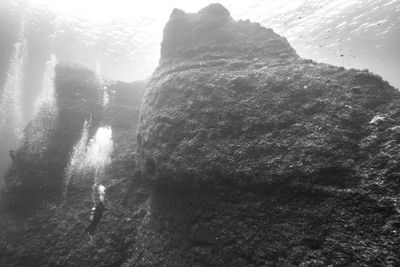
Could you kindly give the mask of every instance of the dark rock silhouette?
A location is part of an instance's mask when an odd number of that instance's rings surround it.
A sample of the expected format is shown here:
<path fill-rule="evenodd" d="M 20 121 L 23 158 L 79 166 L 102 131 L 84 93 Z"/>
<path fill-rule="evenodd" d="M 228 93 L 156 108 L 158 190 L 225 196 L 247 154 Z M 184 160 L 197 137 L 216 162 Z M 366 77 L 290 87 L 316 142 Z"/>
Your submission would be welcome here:
<path fill-rule="evenodd" d="M 25 129 L 25 138 L 20 149 L 14 153 L 14 159 L 13 164 L 6 178 L 6 184 L 4 202 L 11 209 L 32 211 L 32 207 L 40 205 L 46 200 L 55 203 L 59 201 L 65 186 L 65 169 L 70 159 L 72 149 L 80 137 L 85 120 L 91 120 L 90 137 L 94 134 L 100 123 L 109 123 L 116 131 L 117 144 L 125 149 L 135 150 L 135 135 L 131 132 L 135 131 L 139 114 L 140 102 L 142 98 L 144 83 L 139 82 L 131 84 L 122 82 L 110 84 L 108 90 L 113 93 L 111 97 L 112 105 L 105 111 L 101 104 L 102 96 L 96 76 L 92 71 L 78 66 L 58 65 L 55 83 L 58 109 L 56 126 L 48 131 L 45 137 L 49 139 L 44 148 L 38 151 L 31 150 L 29 141 L 38 129 L 33 120 Z M 130 131 L 129 134 L 122 135 L 121 131 Z M 92 178 L 86 186 L 91 187 Z M 124 136 L 122 141 L 120 135 Z M 118 151 L 122 150 L 117 146 Z"/>
<path fill-rule="evenodd" d="M 24 131 L 24 139 L 21 147 L 16 153 L 16 159 L 6 177 L 6 195 L 7 205 L 11 208 L 31 210 L 32 207 L 39 204 L 44 200 L 53 202 L 56 201 L 63 189 L 64 173 L 65 166 L 68 162 L 72 148 L 79 138 L 82 126 L 85 120 L 93 114 L 93 121 L 97 121 L 101 111 L 101 105 L 98 104 L 98 88 L 95 75 L 90 70 L 75 66 L 59 65 L 56 69 L 55 87 L 58 111 L 56 126 L 47 132 L 45 138 L 48 139 L 48 144 L 42 149 L 38 151 L 30 149 L 29 141 L 41 125 L 37 126 L 33 120 Z M 46 117 L 50 114 L 42 114 Z"/>
<path fill-rule="evenodd" d="M 138 208 L 149 196 L 149 191 L 146 186 L 137 187 L 142 182 L 134 176 L 135 172 L 136 129 L 138 122 L 140 107 L 146 83 L 142 81 L 130 83 L 108 81 L 108 87 L 110 102 L 106 110 L 101 107 L 102 96 L 94 72 L 78 66 L 59 65 L 57 69 L 55 81 L 59 114 L 56 128 L 50 132 L 51 139 L 41 154 L 30 154 L 26 144 L 15 153 L 13 165 L 8 174 L 6 190 L 1 199 L 1 207 L 6 206 L 6 210 L 0 209 L 0 266 L 117 266 L 127 258 L 137 226 L 142 218 L 142 213 L 135 214 Z M 85 119 L 89 119 L 92 114 L 92 126 L 89 135 L 93 135 L 100 123 L 110 125 L 113 130 L 114 151 L 107 181 L 106 202 L 110 210 L 103 217 L 97 228 L 93 243 L 89 242 L 88 237 L 82 233 L 89 223 L 90 210 L 92 206 L 92 192 L 93 176 L 82 177 L 82 184 L 70 184 L 64 200 L 63 192 L 65 188 L 63 182 L 65 169 L 74 145 L 79 140 Z M 29 125 L 26 130 L 28 134 L 33 125 Z M 114 235 L 112 241 L 107 238 L 110 234 Z M 97 250 L 97 245 L 106 249 Z M 121 202 L 129 207 L 121 207 Z"/>

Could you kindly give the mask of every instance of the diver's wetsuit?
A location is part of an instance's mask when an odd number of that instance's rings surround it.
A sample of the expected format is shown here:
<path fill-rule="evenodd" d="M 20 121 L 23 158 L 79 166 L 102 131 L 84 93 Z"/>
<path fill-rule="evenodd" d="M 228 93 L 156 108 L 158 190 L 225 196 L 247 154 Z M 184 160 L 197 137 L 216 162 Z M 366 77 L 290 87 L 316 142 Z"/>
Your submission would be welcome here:
<path fill-rule="evenodd" d="M 90 216 L 91 223 L 88 228 L 84 231 L 84 233 L 88 232 L 91 236 L 94 232 L 94 231 L 98 224 L 102 216 L 103 212 L 105 209 L 105 207 L 102 201 L 99 201 L 96 205 L 96 206 L 92 208 L 91 217 Z"/>

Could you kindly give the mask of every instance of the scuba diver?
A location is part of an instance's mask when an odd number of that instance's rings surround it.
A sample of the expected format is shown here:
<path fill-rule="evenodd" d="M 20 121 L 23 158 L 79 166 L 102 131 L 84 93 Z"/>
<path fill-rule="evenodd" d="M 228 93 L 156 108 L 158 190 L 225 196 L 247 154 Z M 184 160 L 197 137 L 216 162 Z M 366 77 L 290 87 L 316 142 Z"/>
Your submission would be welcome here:
<path fill-rule="evenodd" d="M 99 223 L 102 216 L 104 210 L 106 210 L 106 209 L 104 204 L 102 200 L 98 201 L 96 205 L 92 208 L 91 213 L 90 219 L 91 223 L 86 229 L 84 232 L 85 233 L 87 232 L 92 236 L 96 228 Z"/>

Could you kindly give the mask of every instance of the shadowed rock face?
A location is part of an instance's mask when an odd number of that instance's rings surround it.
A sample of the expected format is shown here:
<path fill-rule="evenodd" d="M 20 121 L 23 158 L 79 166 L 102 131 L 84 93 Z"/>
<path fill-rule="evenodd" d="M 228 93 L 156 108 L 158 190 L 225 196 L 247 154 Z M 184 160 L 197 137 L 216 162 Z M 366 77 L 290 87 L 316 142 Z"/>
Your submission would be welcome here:
<path fill-rule="evenodd" d="M 6 177 L 6 193 L 4 198 L 10 208 L 18 210 L 28 210 L 45 200 L 52 202 L 57 200 L 64 187 L 64 170 L 69 160 L 70 154 L 75 143 L 79 138 L 84 121 L 93 116 L 94 125 L 98 122 L 101 110 L 98 99 L 99 99 L 98 87 L 95 74 L 89 70 L 81 67 L 62 65 L 56 67 L 55 88 L 57 111 L 54 127 L 43 132 L 38 141 L 42 143 L 38 149 L 31 149 L 30 141 L 39 129 L 45 125 L 36 124 L 35 117 L 24 130 L 24 139 L 13 159 L 13 163 Z M 39 117 L 53 115 L 38 113 Z"/>
<path fill-rule="evenodd" d="M 102 106 L 102 93 L 99 89 L 98 79 L 94 72 L 79 66 L 59 65 L 56 69 L 55 86 L 57 113 L 55 119 L 54 127 L 43 132 L 41 139 L 46 139 L 41 148 L 32 149 L 30 140 L 40 128 L 41 124 L 35 124 L 35 119 L 25 128 L 25 137 L 20 148 L 14 154 L 13 163 L 6 177 L 6 185 L 4 201 L 6 205 L 15 210 L 28 210 L 47 201 L 57 203 L 65 187 L 65 169 L 70 159 L 73 148 L 80 138 L 85 120 L 90 121 L 89 138 L 95 133 L 98 126 L 106 124 L 113 128 L 117 154 L 130 150 L 132 154 L 136 148 L 135 134 L 137 122 L 139 115 L 139 109 L 143 93 L 144 83 L 140 82 L 132 83 L 125 83 L 121 82 L 109 84 L 108 89 L 111 100 L 110 106 L 105 110 Z M 93 179 L 88 178 L 89 187 Z"/>
<path fill-rule="evenodd" d="M 120 266 L 130 255 L 138 228 L 143 218 L 142 204 L 148 200 L 149 191 L 145 186 L 137 188 L 137 181 L 133 181 L 135 170 L 136 132 L 139 115 L 139 110 L 145 87 L 145 81 L 129 83 L 108 81 L 109 104 L 105 110 L 100 104 L 103 100 L 95 74 L 90 70 L 76 66 L 59 65 L 56 70 L 55 86 L 57 95 L 58 113 L 56 126 L 49 134 L 50 140 L 40 153 L 32 153 L 25 143 L 16 153 L 12 167 L 7 177 L 7 189 L 0 201 L 0 207 L 7 205 L 7 210 L 0 209 L 0 266 Z M 88 133 L 91 137 L 96 131 L 98 126 L 108 125 L 112 127 L 112 135 L 114 146 L 111 163 L 106 172 L 106 205 L 112 213 L 105 212 L 96 232 L 95 240 L 91 241 L 87 235 L 83 234 L 89 223 L 89 217 L 92 206 L 92 186 L 94 179 L 94 173 L 83 174 L 65 190 L 64 179 L 64 172 L 70 157 L 73 147 L 80 139 L 84 121 L 92 115 L 92 126 Z M 32 123 L 25 129 L 28 138 L 32 128 Z"/>

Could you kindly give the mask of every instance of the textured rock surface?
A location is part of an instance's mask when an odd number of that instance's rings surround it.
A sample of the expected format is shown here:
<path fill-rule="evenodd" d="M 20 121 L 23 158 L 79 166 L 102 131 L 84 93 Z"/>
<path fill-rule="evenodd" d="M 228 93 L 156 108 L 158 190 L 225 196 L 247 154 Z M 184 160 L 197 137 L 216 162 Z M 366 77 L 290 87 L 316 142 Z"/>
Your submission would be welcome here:
<path fill-rule="evenodd" d="M 299 58 L 287 42 L 272 31 L 248 22 L 235 22 L 221 5 L 210 5 L 195 15 L 174 10 L 165 29 L 159 67 L 149 82 L 147 94 L 142 106 L 138 133 L 137 168 L 135 164 L 135 135 L 140 93 L 132 96 L 130 88 L 140 85 L 114 84 L 112 88 L 119 92 L 101 119 L 112 126 L 116 149 L 107 173 L 108 179 L 106 198 L 110 210 L 104 216 L 92 241 L 82 233 L 87 225 L 91 204 L 90 187 L 77 187 L 70 191 L 64 204 L 39 210 L 29 217 L 12 217 L 0 212 L 0 266 L 398 266 L 400 262 L 398 251 L 400 244 L 399 192 L 400 94 L 380 78 L 366 71 L 351 70 L 320 64 Z M 71 102 L 75 95 L 70 93 L 61 101 Z M 88 106 L 74 102 L 76 111 Z M 98 102 L 98 96 L 92 95 L 87 101 Z M 79 135 L 81 123 L 74 134 Z"/>
<path fill-rule="evenodd" d="M 161 49 L 161 56 L 160 61 L 161 65 L 167 64 L 169 66 L 174 63 L 180 64 L 184 60 L 191 60 L 199 64 L 204 63 L 203 61 L 227 59 L 230 60 L 234 58 L 238 60 L 253 60 L 259 57 L 266 59 L 268 57 L 274 58 L 278 56 L 288 58 L 294 58 L 298 57 L 295 51 L 284 38 L 276 34 L 271 29 L 267 29 L 258 24 L 247 21 L 234 21 L 230 16 L 229 11 L 219 4 L 213 4 L 204 8 L 195 14 L 187 14 L 181 10 L 177 9 L 173 10 L 169 20 L 164 29 L 164 34 Z M 186 66 L 189 67 L 197 67 L 195 66 Z M 246 62 L 238 62 L 243 64 Z"/>
<path fill-rule="evenodd" d="M 228 181 L 243 185 L 253 185 L 289 179 L 320 184 L 331 184 L 341 187 L 358 184 L 358 163 L 367 156 L 359 147 L 360 141 L 370 134 L 369 122 L 379 110 L 399 95 L 397 91 L 379 78 L 366 71 L 350 70 L 317 63 L 299 58 L 284 38 L 257 24 L 233 21 L 222 6 L 212 5 L 195 14 L 185 14 L 180 11 L 174 11 L 165 29 L 160 64 L 148 85 L 149 90 L 143 109 L 139 132 L 139 164 L 149 177 L 159 183 L 169 184 L 173 182 L 196 184 L 203 182 Z M 220 36 L 230 36 L 225 39 L 220 40 Z"/>
<path fill-rule="evenodd" d="M 79 138 L 84 121 L 88 119 L 93 114 L 93 119 L 96 123 L 101 111 L 101 106 L 98 100 L 99 96 L 97 83 L 95 74 L 87 69 L 67 65 L 63 66 L 61 65 L 56 68 L 55 90 L 58 113 L 55 117 L 56 122 L 54 127 L 43 132 L 39 138 L 48 140 L 42 144 L 43 148 L 36 148 L 32 149 L 30 141 L 42 125 L 34 120 L 25 128 L 25 136 L 21 148 L 17 151 L 11 168 L 6 178 L 6 199 L 10 207 L 16 206 L 28 208 L 29 209 L 44 200 L 55 201 L 63 189 L 64 171 L 69 159 L 72 148 Z M 51 114 L 43 114 L 43 116 L 51 116 Z"/>
<path fill-rule="evenodd" d="M 58 66 L 56 84 L 59 113 L 56 129 L 51 132 L 52 138 L 41 156 L 28 153 L 25 146 L 19 150 L 7 180 L 8 190 L 1 200 L 3 204 L 8 204 L 8 213 L 0 209 L 0 266 L 119 266 L 128 256 L 128 251 L 132 246 L 137 227 L 143 216 L 136 213 L 147 199 L 149 194 L 147 187 L 142 185 L 139 189 L 133 187 L 141 182 L 132 179 L 135 172 L 136 126 L 138 122 L 140 105 L 144 92 L 145 82 L 124 83 L 118 82 L 109 84 L 110 104 L 105 111 L 99 104 L 101 99 L 96 78 L 93 72 L 76 66 Z M 107 205 L 111 212 L 106 212 L 99 226 L 94 241 L 82 233 L 89 223 L 89 215 L 92 204 L 92 188 L 93 176 L 83 178 L 89 183 L 70 187 L 64 200 L 60 204 L 60 192 L 64 190 L 63 180 L 65 168 L 74 144 L 79 140 L 84 121 L 92 115 L 92 136 L 100 122 L 110 125 L 113 130 L 114 152 L 112 156 L 112 163 L 107 172 L 107 186 L 106 197 Z M 121 202 L 125 205 L 129 203 L 130 207 L 122 207 Z M 127 193 L 132 192 L 132 197 Z"/>
<path fill-rule="evenodd" d="M 399 263 L 399 257 L 394 251 L 399 243 L 398 168 L 398 110 L 400 93 L 381 78 L 364 70 L 348 70 L 299 58 L 284 38 L 256 24 L 233 20 L 222 6 L 215 4 L 207 7 L 196 14 L 186 14 L 182 11 L 175 10 L 165 28 L 160 64 L 149 82 L 139 124 L 137 162 L 145 178 L 156 188 L 151 204 L 151 216 L 140 242 L 139 251 L 130 263 L 149 266 L 165 263 L 169 266 L 254 266 L 348 266 L 394 266 Z"/>
<path fill-rule="evenodd" d="M 106 111 L 101 105 L 102 95 L 99 90 L 98 80 L 93 72 L 87 69 L 75 66 L 62 65 L 57 67 L 57 73 L 55 81 L 57 105 L 58 109 L 55 126 L 42 134 L 39 138 L 48 140 L 42 144 L 44 149 L 33 149 L 30 140 L 38 129 L 34 121 L 29 124 L 25 130 L 25 137 L 22 147 L 16 152 L 13 164 L 6 178 L 7 185 L 4 199 L 10 207 L 17 206 L 21 208 L 30 208 L 45 201 L 55 202 L 59 199 L 60 193 L 64 190 L 65 170 L 71 155 L 72 149 L 79 139 L 85 120 L 91 120 L 91 127 L 89 131 L 89 137 L 93 135 L 100 123 L 108 123 L 115 131 L 116 151 L 121 152 L 130 149 L 131 153 L 136 149 L 135 135 L 137 122 L 139 115 L 139 108 L 143 93 L 144 83 L 140 82 L 131 84 L 125 83 L 113 83 L 108 87 L 112 103 Z"/>

